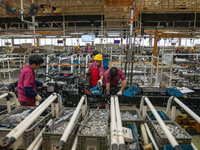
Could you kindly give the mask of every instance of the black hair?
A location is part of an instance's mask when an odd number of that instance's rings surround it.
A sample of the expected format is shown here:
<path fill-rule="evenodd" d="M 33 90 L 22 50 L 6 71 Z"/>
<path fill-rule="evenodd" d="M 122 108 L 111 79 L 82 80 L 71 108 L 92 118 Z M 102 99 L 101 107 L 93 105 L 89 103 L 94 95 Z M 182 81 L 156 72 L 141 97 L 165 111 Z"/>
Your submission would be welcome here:
<path fill-rule="evenodd" d="M 93 51 L 92 54 L 92 56 L 95 56 L 100 53 L 97 51 Z"/>
<path fill-rule="evenodd" d="M 39 55 L 31 55 L 29 58 L 29 65 L 35 64 L 38 65 L 42 64 L 44 62 L 43 58 Z"/>
<path fill-rule="evenodd" d="M 118 74 L 118 69 L 116 67 L 112 67 L 110 70 L 110 73 L 109 71 L 111 78 L 112 78 L 116 77 Z"/>

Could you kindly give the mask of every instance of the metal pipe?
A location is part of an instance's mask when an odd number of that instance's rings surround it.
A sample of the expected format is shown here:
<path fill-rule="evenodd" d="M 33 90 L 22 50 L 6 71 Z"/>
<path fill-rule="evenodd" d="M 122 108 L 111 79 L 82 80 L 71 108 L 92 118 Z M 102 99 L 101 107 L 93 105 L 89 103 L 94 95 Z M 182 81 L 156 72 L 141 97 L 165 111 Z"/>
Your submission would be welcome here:
<path fill-rule="evenodd" d="M 57 98 L 57 94 L 55 93 L 52 94 L 40 105 L 28 116 L 19 124 L 12 130 L 7 134 L 5 138 L 2 139 L 1 144 L 2 147 L 6 147 L 9 146 L 15 142 L 19 137 L 38 117 L 39 116 L 43 113 L 48 106 Z"/>
<path fill-rule="evenodd" d="M 79 102 L 78 106 L 77 106 L 75 111 L 74 112 L 73 116 L 71 118 L 69 123 L 62 136 L 59 142 L 57 147 L 55 148 L 58 149 L 62 149 L 62 148 L 66 142 L 71 132 L 73 125 L 74 124 L 76 119 L 78 115 L 82 105 L 84 101 L 86 96 L 84 96 L 86 95 L 82 96 L 80 101 Z"/>
<path fill-rule="evenodd" d="M 118 139 L 116 135 L 117 128 L 116 130 L 117 126 L 116 128 L 116 121 L 115 110 L 115 106 L 114 102 L 115 104 L 114 98 L 112 95 L 111 99 L 111 103 L 110 107 L 111 113 L 110 112 L 111 118 L 111 144 L 112 150 L 118 150 L 119 149 L 118 144 L 119 146 L 118 141 Z"/>
<path fill-rule="evenodd" d="M 175 96 L 174 100 L 177 104 L 183 108 L 188 114 L 200 124 L 200 117 L 197 115 L 190 109 L 177 98 Z"/>
<path fill-rule="evenodd" d="M 144 125 L 146 129 L 148 135 L 155 149 L 155 150 L 159 150 L 158 146 L 157 145 L 151 132 L 147 124 L 148 123 L 144 123 Z"/>
<path fill-rule="evenodd" d="M 170 143 L 175 150 L 177 149 L 178 150 L 178 149 L 181 150 L 181 148 L 174 137 L 169 130 L 159 115 L 155 109 L 150 101 L 146 96 L 144 99 L 141 100 L 145 100 L 145 101 L 155 117 L 163 131 L 167 137 Z"/>
<path fill-rule="evenodd" d="M 40 132 L 38 135 L 27 149 L 28 150 L 32 150 L 38 142 L 42 137 L 42 135 L 43 131 L 47 128 L 45 126 Z M 52 121 L 52 119 L 50 119 L 46 125 L 49 125 Z"/>
<path fill-rule="evenodd" d="M 119 104 L 118 98 L 119 97 L 115 96 L 115 109 L 116 113 L 117 127 L 119 135 L 118 140 L 119 138 L 119 150 L 126 150 L 127 149 L 125 143 L 123 135 L 122 127 L 122 123 L 121 118 Z"/>

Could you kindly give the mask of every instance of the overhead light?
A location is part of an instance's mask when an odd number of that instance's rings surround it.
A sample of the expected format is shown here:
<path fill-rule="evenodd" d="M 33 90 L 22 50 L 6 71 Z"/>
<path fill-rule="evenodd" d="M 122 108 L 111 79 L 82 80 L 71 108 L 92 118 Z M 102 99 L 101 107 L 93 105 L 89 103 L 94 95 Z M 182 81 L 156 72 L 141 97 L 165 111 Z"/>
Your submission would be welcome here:
<path fill-rule="evenodd" d="M 47 36 L 45 37 L 51 38 L 55 38 L 57 36 Z"/>
<path fill-rule="evenodd" d="M 120 33 L 121 32 L 113 31 L 108 31 L 107 34 L 110 35 L 119 35 Z"/>
<path fill-rule="evenodd" d="M 67 38 L 72 36 L 61 36 L 61 38 Z"/>
<path fill-rule="evenodd" d="M 120 36 L 120 34 L 108 34 L 108 36 Z"/>
<path fill-rule="evenodd" d="M 72 35 L 80 35 L 85 33 L 73 32 L 75 33 L 69 33 Z"/>

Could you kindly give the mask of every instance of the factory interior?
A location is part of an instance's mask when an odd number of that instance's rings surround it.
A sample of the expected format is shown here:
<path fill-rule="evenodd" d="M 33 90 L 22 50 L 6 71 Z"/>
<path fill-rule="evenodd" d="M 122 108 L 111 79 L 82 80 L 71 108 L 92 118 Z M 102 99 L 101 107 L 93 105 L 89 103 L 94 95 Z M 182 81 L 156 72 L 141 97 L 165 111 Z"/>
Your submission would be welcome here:
<path fill-rule="evenodd" d="M 0 150 L 200 150 L 200 37 L 200 0 L 75 0 L 0 0 L 0 51 Z"/>

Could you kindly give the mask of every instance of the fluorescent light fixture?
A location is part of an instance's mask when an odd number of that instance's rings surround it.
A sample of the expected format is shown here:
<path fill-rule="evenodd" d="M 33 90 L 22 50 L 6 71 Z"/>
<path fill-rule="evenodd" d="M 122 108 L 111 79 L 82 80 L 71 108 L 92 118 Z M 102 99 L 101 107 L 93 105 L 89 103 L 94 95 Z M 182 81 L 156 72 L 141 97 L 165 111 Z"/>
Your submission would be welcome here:
<path fill-rule="evenodd" d="M 99 37 L 103 37 L 105 35 L 96 35 Z"/>
<path fill-rule="evenodd" d="M 106 33 L 109 35 L 119 35 L 120 33 L 121 32 L 114 31 L 110 31 Z"/>
<path fill-rule="evenodd" d="M 45 36 L 48 38 L 55 38 L 57 36 Z"/>
<path fill-rule="evenodd" d="M 72 35 L 80 35 L 85 33 L 73 32 L 75 33 L 69 33 Z"/>
<path fill-rule="evenodd" d="M 119 34 L 117 35 L 118 34 L 114 35 L 109 35 L 107 36 L 112 37 L 121 36 Z"/>
<path fill-rule="evenodd" d="M 61 38 L 67 38 L 72 36 L 61 36 Z"/>

